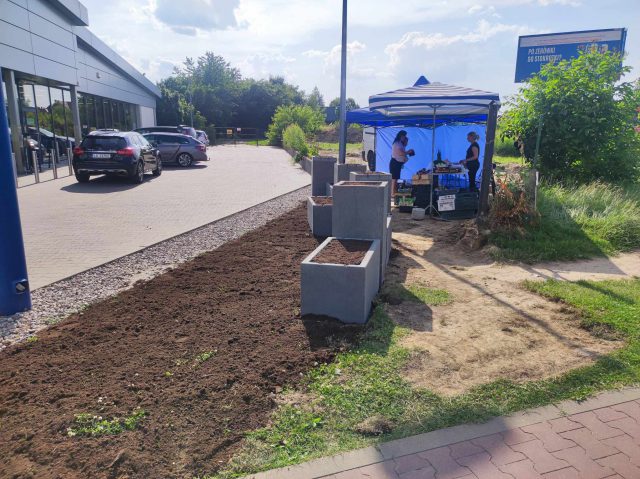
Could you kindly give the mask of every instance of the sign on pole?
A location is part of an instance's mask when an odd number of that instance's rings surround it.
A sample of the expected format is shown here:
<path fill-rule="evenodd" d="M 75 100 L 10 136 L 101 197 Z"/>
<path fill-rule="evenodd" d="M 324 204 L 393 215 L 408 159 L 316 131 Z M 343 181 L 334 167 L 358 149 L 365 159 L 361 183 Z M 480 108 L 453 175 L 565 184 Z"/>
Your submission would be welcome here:
<path fill-rule="evenodd" d="M 9 315 L 31 309 L 31 299 L 27 274 L 25 254 L 14 171 L 8 122 L 6 114 L 3 91 L 0 87 L 0 316 Z"/>
<path fill-rule="evenodd" d="M 542 65 L 552 62 L 557 62 L 577 57 L 581 51 L 590 52 L 617 52 L 624 53 L 627 29 L 623 28 L 611 29 L 522 36 L 519 37 L 515 79 L 516 83 L 525 81 L 534 74 L 539 72 Z"/>

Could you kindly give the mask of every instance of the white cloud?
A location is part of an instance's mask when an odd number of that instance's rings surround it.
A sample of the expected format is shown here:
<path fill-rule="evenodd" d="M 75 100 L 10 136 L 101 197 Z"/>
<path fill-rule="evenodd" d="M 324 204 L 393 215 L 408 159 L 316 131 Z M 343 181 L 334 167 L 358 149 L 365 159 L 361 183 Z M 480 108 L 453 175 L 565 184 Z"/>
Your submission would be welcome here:
<path fill-rule="evenodd" d="M 240 0 L 182 0 L 178 2 L 174 0 L 155 0 L 154 14 L 157 19 L 177 33 L 194 36 L 197 29 L 206 31 L 215 30 L 222 30 L 239 26 L 235 13 L 239 6 Z"/>
<path fill-rule="evenodd" d="M 396 66 L 400 61 L 401 54 L 407 49 L 416 47 L 421 49 L 430 50 L 437 48 L 446 47 L 456 44 L 463 43 L 475 43 L 484 42 L 499 34 L 507 32 L 516 35 L 523 35 L 535 32 L 528 27 L 519 25 L 511 25 L 498 23 L 493 24 L 481 18 L 476 29 L 463 34 L 448 35 L 438 32 L 434 33 L 414 32 L 406 32 L 399 41 L 387 45 L 385 52 L 389 57 L 390 66 Z"/>
<path fill-rule="evenodd" d="M 309 58 L 315 58 L 322 59 L 324 62 L 325 70 L 340 64 L 341 60 L 341 45 L 336 45 L 328 51 L 316 50 L 308 50 L 303 52 L 302 55 Z M 356 55 L 366 50 L 366 45 L 363 43 L 358 41 L 347 42 L 347 52 L 348 62 L 351 62 Z"/>

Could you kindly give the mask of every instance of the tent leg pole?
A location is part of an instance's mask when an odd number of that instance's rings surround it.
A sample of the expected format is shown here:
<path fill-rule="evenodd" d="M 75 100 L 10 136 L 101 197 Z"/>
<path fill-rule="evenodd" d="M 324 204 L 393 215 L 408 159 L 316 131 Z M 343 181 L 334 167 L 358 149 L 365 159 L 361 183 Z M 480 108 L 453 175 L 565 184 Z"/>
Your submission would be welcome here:
<path fill-rule="evenodd" d="M 436 123 L 436 107 L 434 107 L 433 112 L 433 127 L 432 138 L 431 177 L 429 205 L 427 211 L 431 215 L 438 214 L 433 204 L 434 182 L 434 165 L 435 145 Z"/>
<path fill-rule="evenodd" d="M 488 120 L 487 122 L 486 139 L 484 159 L 481 181 L 479 208 L 478 217 L 478 223 L 484 222 L 488 216 L 489 206 L 488 202 L 490 178 L 491 178 L 493 166 L 492 162 L 494 150 L 495 135 L 496 131 L 498 106 L 492 101 L 489 106 Z"/>

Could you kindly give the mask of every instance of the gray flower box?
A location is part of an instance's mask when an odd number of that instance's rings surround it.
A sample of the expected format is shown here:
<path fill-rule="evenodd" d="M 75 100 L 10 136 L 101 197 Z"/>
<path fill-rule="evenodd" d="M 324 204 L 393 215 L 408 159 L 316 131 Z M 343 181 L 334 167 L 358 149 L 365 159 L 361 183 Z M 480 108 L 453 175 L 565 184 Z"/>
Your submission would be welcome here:
<path fill-rule="evenodd" d="M 326 189 L 327 182 L 333 184 L 334 178 L 334 167 L 336 163 L 336 158 L 330 157 L 313 157 L 311 161 L 312 191 L 312 196 L 323 196 L 327 195 L 327 187 Z"/>
<path fill-rule="evenodd" d="M 350 172 L 358 172 L 365 173 L 367 168 L 365 164 L 350 164 L 346 163 L 344 164 L 336 163 L 334 166 L 334 173 L 333 184 L 337 183 L 341 181 L 350 181 Z"/>
<path fill-rule="evenodd" d="M 388 203 L 391 204 L 391 182 L 392 178 L 390 174 L 386 173 L 378 172 L 361 172 L 351 171 L 349 179 L 351 181 L 378 181 L 387 182 L 386 194 Z"/>
<path fill-rule="evenodd" d="M 372 240 L 371 245 L 360 265 L 328 264 L 315 263 L 314 258 L 332 241 L 337 239 L 329 236 L 320 246 L 304 259 L 301 265 L 301 314 L 323 315 L 335 318 L 345 323 L 366 323 L 370 315 L 373 300 L 379 289 L 381 244 L 379 240 Z"/>
<path fill-rule="evenodd" d="M 327 237 L 332 235 L 332 214 L 333 204 L 319 204 L 314 199 L 315 197 L 308 197 L 307 204 L 307 216 L 310 229 L 315 236 L 323 236 Z M 324 199 L 328 197 L 320 197 Z"/>
<path fill-rule="evenodd" d="M 381 241 L 380 285 L 384 279 L 388 257 L 390 230 L 389 212 L 390 204 L 387 200 L 387 193 L 388 183 L 381 181 L 349 181 L 334 184 L 333 191 L 332 235 L 339 238 L 366 239 L 375 239 Z"/>

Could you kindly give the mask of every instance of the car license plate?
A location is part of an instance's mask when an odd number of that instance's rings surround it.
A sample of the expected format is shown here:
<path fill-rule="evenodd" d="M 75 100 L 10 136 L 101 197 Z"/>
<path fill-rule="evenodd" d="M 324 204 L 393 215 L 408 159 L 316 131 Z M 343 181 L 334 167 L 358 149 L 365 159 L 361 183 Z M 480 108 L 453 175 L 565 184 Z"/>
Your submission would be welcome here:
<path fill-rule="evenodd" d="M 111 158 L 111 154 L 101 153 L 97 153 L 92 155 L 92 158 L 99 159 L 106 159 Z"/>

